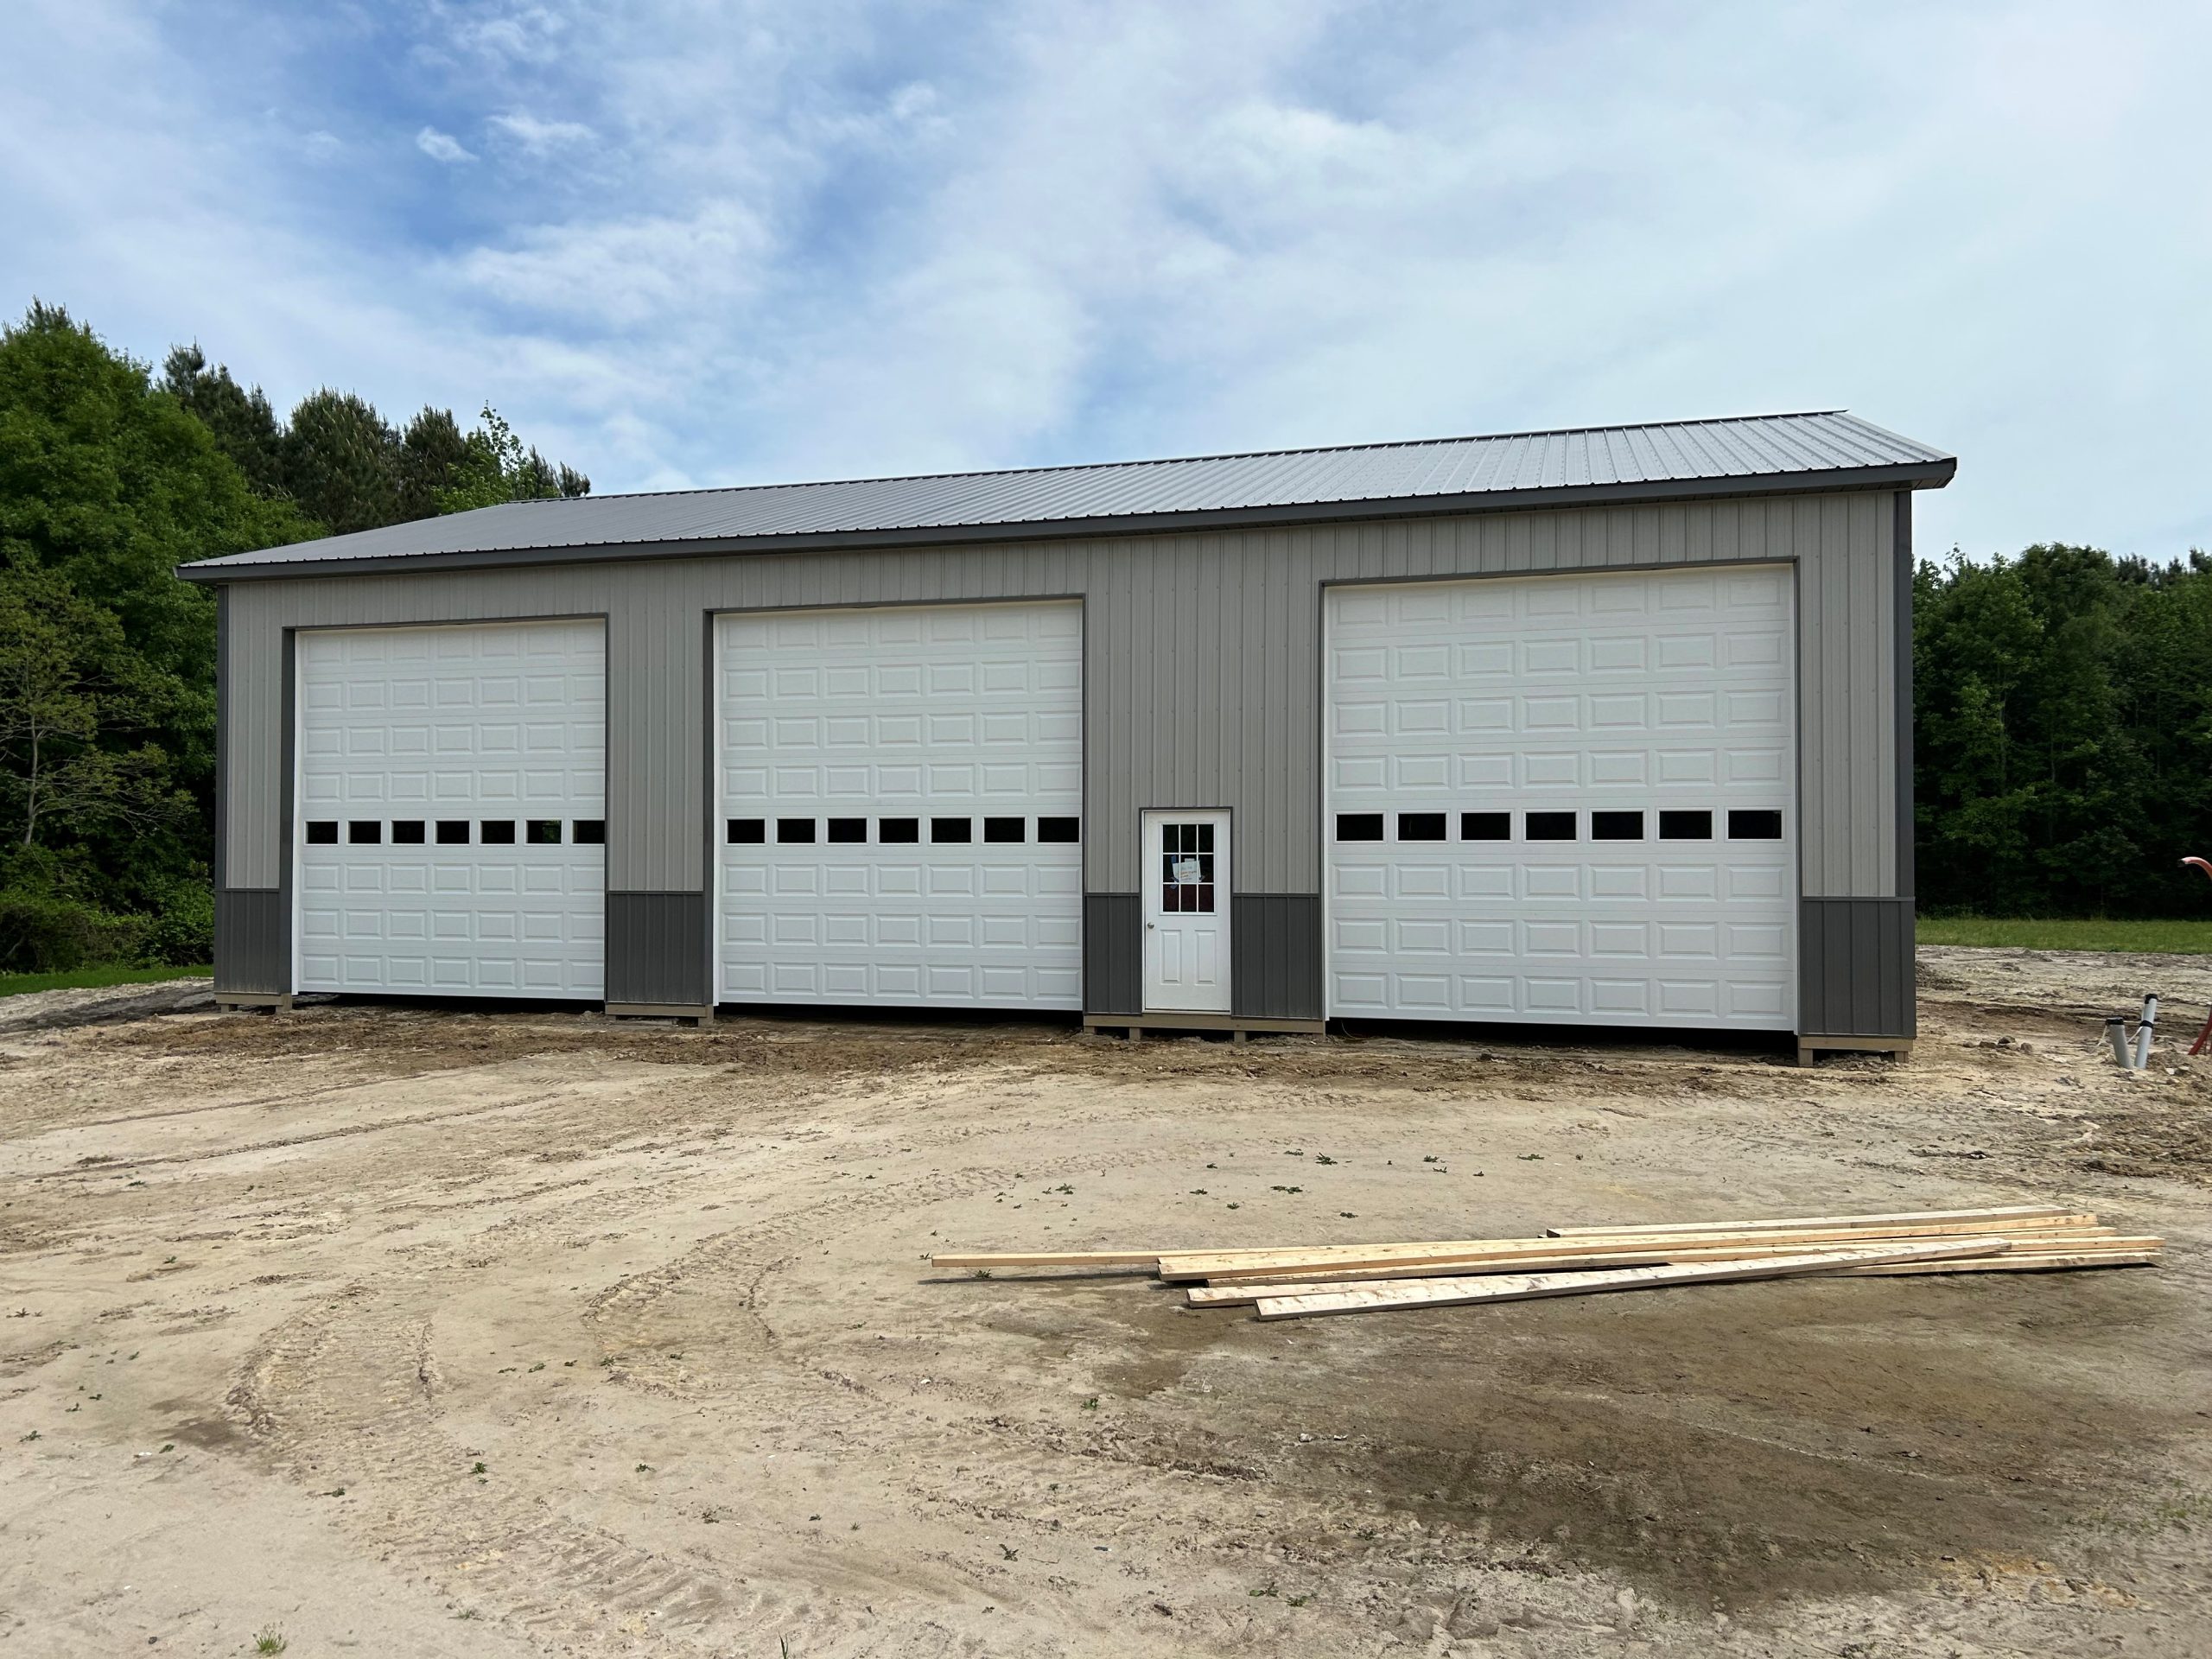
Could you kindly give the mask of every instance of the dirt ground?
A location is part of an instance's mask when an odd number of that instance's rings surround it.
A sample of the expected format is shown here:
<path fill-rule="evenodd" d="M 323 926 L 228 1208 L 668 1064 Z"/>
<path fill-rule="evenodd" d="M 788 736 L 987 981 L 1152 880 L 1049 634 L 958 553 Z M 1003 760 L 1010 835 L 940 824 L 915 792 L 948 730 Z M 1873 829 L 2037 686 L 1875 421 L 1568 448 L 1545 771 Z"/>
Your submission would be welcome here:
<path fill-rule="evenodd" d="M 2179 1055 L 2212 997 L 2212 961 L 1952 950 L 1923 951 L 1922 1045 L 1910 1066 L 1844 1058 L 1804 1071 L 1756 1051 L 1361 1039 L 1122 1043 L 1042 1027 L 728 1021 L 704 1032 L 586 1017 L 317 1006 L 281 1017 L 214 1014 L 194 987 L 11 999 L 0 1019 L 0 1655 L 245 1654 L 265 1632 L 293 1656 L 1612 1655 L 2203 1655 L 2212 1643 L 2212 1065 Z M 1758 1284 L 1261 1326 L 1243 1310 L 1190 1311 L 1147 1280 L 933 1277 L 932 1249 L 1186 1246 L 1532 1233 L 1547 1224 L 2067 1199 L 2170 1242 L 2160 1269 Z M 2155 988 L 2169 998 L 2169 1038 L 2148 1075 L 2124 1075 L 2098 1053 L 2098 1020 Z"/>

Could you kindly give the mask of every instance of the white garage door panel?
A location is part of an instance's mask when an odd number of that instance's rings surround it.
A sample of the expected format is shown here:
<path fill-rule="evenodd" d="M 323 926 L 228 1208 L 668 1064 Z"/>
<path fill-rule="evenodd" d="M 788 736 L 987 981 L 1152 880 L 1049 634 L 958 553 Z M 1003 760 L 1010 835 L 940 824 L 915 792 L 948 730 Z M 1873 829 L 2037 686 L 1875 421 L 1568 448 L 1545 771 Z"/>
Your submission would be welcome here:
<path fill-rule="evenodd" d="M 717 626 L 722 770 L 719 995 L 725 1000 L 1078 1009 L 1081 1005 L 1081 843 L 1039 841 L 1039 820 L 1081 817 L 1081 609 L 1073 601 L 861 609 L 723 617 Z M 1020 818 L 1020 842 L 985 842 L 985 818 Z M 972 841 L 932 842 L 932 819 L 967 819 Z M 918 820 L 920 841 L 884 842 L 883 820 Z M 829 842 L 834 819 L 864 820 L 865 842 Z M 779 842 L 781 820 L 811 823 L 815 842 Z M 729 820 L 759 821 L 760 842 L 731 843 Z"/>
<path fill-rule="evenodd" d="M 1330 1013 L 1343 1015 L 1791 1029 L 1796 1017 L 1794 634 L 1791 575 L 1785 566 L 1747 569 L 1523 578 L 1334 589 L 1329 594 L 1325 798 Z M 1731 810 L 1780 812 L 1781 839 L 1731 838 Z M 1710 812 L 1711 839 L 1662 839 L 1661 812 Z M 1595 840 L 1593 811 L 1642 812 L 1641 836 Z M 1573 812 L 1573 841 L 1530 841 L 1529 812 Z M 1401 813 L 1443 813 L 1446 840 L 1400 838 Z M 1506 839 L 1468 839 L 1463 813 L 1506 813 Z M 1345 838 L 1339 815 L 1381 816 L 1382 840 Z"/>
<path fill-rule="evenodd" d="M 604 846 L 575 839 L 579 822 L 604 831 L 605 657 L 603 626 L 596 621 L 303 632 L 298 640 L 298 977 L 301 989 L 595 999 L 603 994 Z M 485 822 L 513 823 L 512 845 L 482 841 Z M 468 825 L 465 845 L 436 842 L 440 821 Z M 559 823 L 557 844 L 529 842 L 531 822 Z M 311 840 L 316 823 L 337 824 L 337 845 Z M 423 825 L 421 843 L 395 839 L 401 825 Z M 374 842 L 352 841 L 355 823 L 377 825 Z"/>

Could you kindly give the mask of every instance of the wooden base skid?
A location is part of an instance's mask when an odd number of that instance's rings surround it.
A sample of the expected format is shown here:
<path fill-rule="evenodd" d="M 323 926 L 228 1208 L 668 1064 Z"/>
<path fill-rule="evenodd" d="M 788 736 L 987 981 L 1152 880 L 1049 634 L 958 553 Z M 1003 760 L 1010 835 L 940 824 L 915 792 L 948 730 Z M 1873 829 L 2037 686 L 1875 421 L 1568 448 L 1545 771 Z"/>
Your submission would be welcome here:
<path fill-rule="evenodd" d="M 289 1012 L 293 1007 L 293 995 L 289 993 L 254 993 L 217 990 L 213 998 L 218 1009 L 231 1012 L 257 1009 L 266 1010 L 273 1013 Z"/>
<path fill-rule="evenodd" d="M 1086 1036 L 1122 1030 L 1132 1042 L 1141 1040 L 1147 1032 L 1227 1033 L 1233 1043 L 1243 1043 L 1252 1034 L 1324 1034 L 1326 1022 L 1318 1019 L 1246 1017 L 1206 1013 L 1151 1013 L 1131 1015 L 1085 1014 L 1084 1027 Z"/>
<path fill-rule="evenodd" d="M 606 1014 L 614 1018 L 652 1018 L 688 1020 L 701 1027 L 712 1025 L 715 1009 L 710 1005 L 674 1004 L 608 1001 L 603 1005 Z"/>
<path fill-rule="evenodd" d="M 1882 1036 L 1800 1034 L 1797 1039 L 1797 1065 L 1810 1066 L 1818 1053 L 1827 1052 L 1888 1053 L 1896 1064 L 1909 1062 L 1915 1044 L 1913 1039 Z"/>

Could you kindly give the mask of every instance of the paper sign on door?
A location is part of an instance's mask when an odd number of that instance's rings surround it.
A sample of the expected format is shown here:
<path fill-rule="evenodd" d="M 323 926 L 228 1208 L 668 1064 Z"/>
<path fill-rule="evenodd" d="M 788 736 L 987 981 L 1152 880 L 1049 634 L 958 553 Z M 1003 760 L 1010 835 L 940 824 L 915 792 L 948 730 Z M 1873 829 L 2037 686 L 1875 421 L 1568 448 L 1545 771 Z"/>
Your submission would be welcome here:
<path fill-rule="evenodd" d="M 1179 884 L 1198 884 L 1201 879 L 1201 865 L 1195 857 L 1177 860 L 1173 867 L 1173 880 Z"/>

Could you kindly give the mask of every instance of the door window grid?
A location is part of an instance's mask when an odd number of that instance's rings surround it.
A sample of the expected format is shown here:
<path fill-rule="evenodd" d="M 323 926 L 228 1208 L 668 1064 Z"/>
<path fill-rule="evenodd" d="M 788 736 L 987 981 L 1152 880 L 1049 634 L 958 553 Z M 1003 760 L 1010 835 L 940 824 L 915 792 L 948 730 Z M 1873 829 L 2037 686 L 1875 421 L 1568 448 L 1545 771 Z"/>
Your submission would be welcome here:
<path fill-rule="evenodd" d="M 1715 810 L 1709 809 L 1669 808 L 1661 810 L 1599 808 L 1590 811 L 1589 838 L 1594 841 L 1640 841 L 1651 837 L 1650 821 L 1656 819 L 1656 838 L 1662 841 L 1708 841 L 1715 839 Z M 1387 832 L 1391 816 L 1378 812 L 1342 812 L 1333 818 L 1332 838 L 1338 842 L 1414 842 L 1446 840 L 1449 813 L 1422 810 L 1396 812 L 1395 837 Z M 1733 842 L 1784 840 L 1784 814 L 1777 808 L 1732 808 L 1726 810 L 1726 838 Z M 1561 809 L 1522 812 L 1522 840 L 1529 842 L 1571 842 L 1578 839 L 1580 811 Z M 1515 813 L 1509 810 L 1460 810 L 1457 839 L 1465 842 L 1514 842 Z"/>
<path fill-rule="evenodd" d="M 1215 849 L 1212 823 L 1161 823 L 1161 913 L 1215 913 Z"/>
<path fill-rule="evenodd" d="M 486 845 L 561 845 L 565 841 L 578 845 L 604 845 L 605 820 L 525 820 L 518 837 L 516 820 L 444 820 L 399 819 L 388 820 L 312 820 L 304 822 L 303 841 L 311 847 L 345 844 L 355 846 Z M 731 839 L 741 839 L 739 819 L 730 821 Z"/>
<path fill-rule="evenodd" d="M 931 817 L 927 822 L 928 835 L 923 835 L 924 821 L 912 817 L 841 817 L 821 819 L 800 818 L 730 817 L 725 820 L 724 841 L 728 845 L 806 844 L 820 840 L 832 844 L 866 844 L 870 841 L 869 826 L 873 821 L 877 844 L 908 844 L 923 841 L 948 845 L 974 844 L 977 839 L 976 818 L 958 817 Z M 980 841 L 989 845 L 1077 844 L 1082 841 L 1080 819 L 1074 817 L 982 817 Z M 575 840 L 586 841 L 585 825 L 579 822 Z"/>

